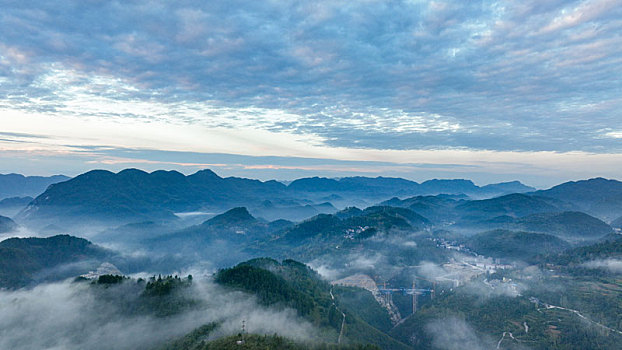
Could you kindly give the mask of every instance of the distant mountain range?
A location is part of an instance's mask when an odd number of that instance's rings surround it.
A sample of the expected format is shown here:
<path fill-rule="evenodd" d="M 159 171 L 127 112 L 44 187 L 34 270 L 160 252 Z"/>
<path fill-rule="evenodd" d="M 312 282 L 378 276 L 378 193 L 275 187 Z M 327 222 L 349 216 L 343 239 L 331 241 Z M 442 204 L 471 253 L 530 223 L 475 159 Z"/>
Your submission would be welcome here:
<path fill-rule="evenodd" d="M 0 200 L 5 198 L 16 197 L 36 197 L 42 193 L 52 184 L 53 184 L 69 180 L 69 177 L 62 175 L 56 175 L 48 177 L 34 176 L 24 176 L 20 174 L 0 174 Z"/>
<path fill-rule="evenodd" d="M 380 197 L 448 194 L 464 194 L 475 198 L 495 196 L 503 194 L 530 192 L 536 190 L 532 187 L 527 186 L 517 181 L 487 185 L 482 187 L 477 186 L 471 180 L 457 179 L 443 180 L 435 179 L 426 181 L 420 184 L 416 182 L 400 178 L 394 178 L 378 177 L 374 178 L 364 177 L 348 177 L 340 179 L 332 179 L 316 177 L 295 180 L 289 184 L 288 189 L 297 192 L 322 193 L 348 193 L 365 194 L 369 196 L 382 196 Z"/>
<path fill-rule="evenodd" d="M 188 176 L 174 171 L 157 171 L 150 173 L 134 169 L 128 169 L 117 173 L 100 170 L 91 171 L 66 181 L 52 185 L 42 194 L 36 197 L 25 210 L 16 217 L 18 221 L 41 227 L 52 224 L 61 227 L 71 226 L 88 218 L 93 224 L 106 223 L 112 220 L 118 224 L 146 221 L 166 221 L 175 219 L 175 213 L 201 211 L 210 212 L 219 211 L 238 206 L 245 206 L 256 215 L 272 219 L 282 218 L 293 220 L 301 220 L 320 213 L 333 213 L 338 210 L 327 198 L 343 206 L 353 201 L 358 201 L 365 206 L 399 195 L 451 193 L 473 196 L 489 196 L 518 191 L 522 192 L 535 190 L 518 182 L 512 182 L 478 187 L 468 180 L 431 180 L 420 184 L 405 179 L 380 177 L 374 178 L 359 177 L 343 178 L 338 180 L 323 178 L 309 178 L 293 181 L 288 186 L 276 181 L 262 181 L 232 177 L 224 178 L 207 169 Z"/>
<path fill-rule="evenodd" d="M 34 199 L 13 219 L 18 223 L 35 228 L 54 227 L 62 229 L 89 229 L 85 225 L 96 227 L 116 227 L 126 224 L 149 222 L 157 224 L 172 223 L 183 219 L 186 212 L 216 213 L 237 207 L 247 207 L 248 214 L 266 220 L 261 225 L 280 219 L 297 222 L 319 214 L 335 214 L 354 200 L 363 208 L 375 205 L 406 208 L 434 224 L 473 231 L 496 228 L 542 232 L 549 230 L 565 238 L 599 235 L 609 228 L 607 223 L 592 221 L 572 212 L 582 212 L 610 223 L 620 216 L 622 209 L 622 182 L 599 178 L 562 184 L 547 190 L 536 191 L 518 182 L 511 182 L 478 187 L 468 180 L 430 180 L 420 184 L 406 179 L 354 177 L 340 179 L 310 178 L 295 180 L 288 185 L 275 181 L 263 181 L 231 177 L 223 178 L 208 169 L 187 176 L 175 171 L 157 171 L 150 173 L 134 169 L 128 169 L 117 173 L 99 170 L 91 171 L 64 182 L 51 185 L 45 192 Z M 590 222 L 588 231 L 571 232 L 559 221 L 569 219 Z M 522 219 L 534 214 L 561 214 Z M 10 201 L 23 206 L 25 200 L 17 198 Z"/>
<path fill-rule="evenodd" d="M 202 210 L 212 211 L 216 209 L 228 208 L 251 202 L 256 202 L 258 198 L 267 198 L 281 197 L 287 186 L 275 181 L 262 182 L 257 180 L 234 178 L 221 178 L 208 169 L 189 176 L 173 171 L 158 171 L 150 173 L 134 169 L 128 169 L 115 174 L 109 171 L 97 170 L 80 175 L 68 181 L 50 186 L 46 192 L 38 197 L 21 213 L 17 216 L 18 220 L 41 225 L 52 224 L 64 227 L 81 223 L 87 217 L 93 225 L 113 221 L 120 224 L 144 221 L 164 221 L 177 219 L 173 213 Z"/>

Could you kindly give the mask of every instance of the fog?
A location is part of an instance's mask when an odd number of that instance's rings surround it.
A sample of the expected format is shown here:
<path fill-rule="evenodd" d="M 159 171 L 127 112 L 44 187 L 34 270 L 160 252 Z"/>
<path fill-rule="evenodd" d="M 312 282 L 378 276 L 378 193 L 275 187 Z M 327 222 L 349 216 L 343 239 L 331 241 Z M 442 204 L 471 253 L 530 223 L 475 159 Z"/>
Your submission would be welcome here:
<path fill-rule="evenodd" d="M 49 267 L 33 273 L 32 290 L 0 291 L 0 349 L 151 349 L 213 321 L 219 325 L 209 336 L 213 338 L 239 333 L 243 319 L 248 333 L 275 334 L 298 340 L 321 340 L 320 332 L 293 310 L 260 306 L 252 295 L 225 289 L 211 282 L 209 276 L 220 267 L 228 267 L 257 256 L 270 256 L 281 259 L 290 258 L 306 263 L 324 278 L 331 281 L 358 273 L 368 274 L 378 283 L 386 282 L 390 288 L 409 288 L 411 281 L 416 281 L 417 287 L 430 291 L 433 287 L 438 299 L 452 292 L 479 298 L 475 305 L 483 304 L 491 298 L 539 295 L 541 301 L 584 310 L 579 300 L 570 305 L 543 292 L 561 291 L 561 284 L 550 277 L 554 272 L 516 261 L 503 267 L 493 259 L 477 255 L 451 241 L 451 246 L 441 245 L 433 238 L 445 236 L 427 231 L 410 232 L 395 230 L 380 231 L 374 236 L 360 240 L 351 237 L 332 242 L 322 250 L 309 249 L 317 255 L 311 255 L 295 246 L 288 251 L 277 245 L 271 247 L 269 239 L 258 245 L 235 234 L 211 237 L 202 231 L 183 230 L 192 220 L 201 218 L 202 213 L 186 213 L 183 219 L 169 225 L 142 223 L 120 226 L 93 234 L 98 228 L 72 233 L 79 237 L 86 237 L 106 251 L 95 258 L 83 256 L 76 258 L 81 260 Z M 183 293 L 197 302 L 192 308 L 173 316 L 157 317 L 153 313 L 128 311 L 140 304 L 142 286 L 133 281 L 107 287 L 66 281 L 54 283 L 48 281 L 83 274 L 93 269 L 103 262 L 112 262 L 123 274 L 138 278 L 160 273 L 201 276 Z M 494 349 L 499 342 L 513 342 L 513 349 L 521 345 L 503 335 L 488 333 L 480 323 L 471 324 L 460 318 L 450 317 L 419 324 L 432 338 L 434 347 L 441 349 Z M 582 267 L 622 274 L 622 260 L 611 258 L 585 262 Z M 46 236 L 56 228 L 32 231 L 20 226 L 19 231 L 6 234 L 0 238 Z M 410 312 L 410 297 L 396 294 L 394 308 Z M 419 299 L 419 310 L 437 305 L 432 292 Z"/>
<path fill-rule="evenodd" d="M 480 338 L 472 327 L 464 320 L 454 317 L 434 320 L 426 325 L 425 329 L 427 333 L 431 335 L 433 339 L 433 344 L 436 348 L 444 350 L 488 350 L 494 348 L 492 339 L 486 338 Z"/>
<path fill-rule="evenodd" d="M 8 232 L 2 233 L 0 233 L 0 242 L 6 239 L 11 238 L 16 238 L 37 237 L 43 237 L 41 234 L 36 231 L 31 230 L 22 226 L 18 226 L 16 230 Z"/>
<path fill-rule="evenodd" d="M 240 331 L 242 320 L 246 321 L 247 330 L 252 333 L 267 334 L 277 334 L 300 340 L 312 339 L 316 334 L 314 328 L 306 321 L 297 317 L 293 310 L 279 311 L 257 305 L 254 298 L 240 292 L 230 292 L 207 281 L 195 281 L 185 293 L 199 303 L 190 310 L 173 316 L 159 317 L 143 313 L 130 313 L 123 306 L 134 304 L 139 297 L 140 289 L 135 280 L 106 288 L 86 283 L 73 283 L 66 281 L 61 283 L 43 284 L 29 290 L 0 291 L 0 349 L 26 350 L 39 349 L 77 350 L 82 349 L 149 349 L 168 340 L 181 336 L 204 324 L 217 321 L 220 325 L 213 336 L 236 334 Z"/>
<path fill-rule="evenodd" d="M 418 270 L 419 274 L 428 279 L 435 281 L 441 281 L 445 279 L 451 273 L 446 270 L 441 266 L 432 262 L 425 261 L 420 264 Z"/>
<path fill-rule="evenodd" d="M 581 265 L 585 267 L 593 269 L 603 269 L 616 274 L 622 274 L 622 259 L 608 258 L 610 259 L 606 259 L 592 260 Z"/>

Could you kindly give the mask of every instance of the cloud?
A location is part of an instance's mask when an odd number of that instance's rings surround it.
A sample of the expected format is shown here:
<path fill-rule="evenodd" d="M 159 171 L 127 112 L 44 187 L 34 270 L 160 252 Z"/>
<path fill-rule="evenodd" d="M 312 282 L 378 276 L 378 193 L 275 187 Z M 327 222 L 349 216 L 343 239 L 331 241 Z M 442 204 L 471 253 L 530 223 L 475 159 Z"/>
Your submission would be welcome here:
<path fill-rule="evenodd" d="M 502 296 L 514 298 L 521 295 L 527 289 L 526 285 L 520 282 L 510 281 L 505 282 L 501 280 L 491 280 L 493 281 L 483 280 L 484 281 L 478 279 L 467 283 L 464 287 L 464 291 L 476 296 L 481 299 Z"/>
<path fill-rule="evenodd" d="M 582 266 L 593 269 L 604 269 L 616 274 L 622 274 L 622 259 L 609 258 L 605 259 L 594 260 L 587 262 L 583 263 Z"/>
<path fill-rule="evenodd" d="M 309 176 L 341 177 L 346 176 L 391 176 L 423 181 L 433 178 L 469 178 L 479 184 L 518 180 L 539 187 L 552 186 L 564 181 L 598 176 L 616 178 L 622 170 L 622 154 L 602 154 L 582 152 L 506 152 L 463 150 L 383 150 L 336 148 L 303 145 L 296 135 L 276 135 L 251 131 L 233 131 L 226 129 L 208 129 L 207 134 L 202 134 L 197 126 L 178 126 L 155 122 L 134 122 L 111 120 L 84 120 L 69 118 L 35 117 L 24 113 L 7 114 L 0 110 L 0 124 L 17 126 L 14 131 L 23 131 L 29 128 L 47 132 L 47 138 L 30 138 L 7 136 L 8 142 L 0 141 L 0 151 L 4 160 L 0 166 L 0 173 L 19 171 L 26 174 L 38 175 L 62 173 L 73 176 L 95 168 L 117 171 L 130 167 L 152 171 L 160 169 L 174 169 L 186 173 L 192 173 L 204 168 L 212 168 L 222 176 L 239 176 L 263 179 L 292 179 Z M 217 144 L 213 149 L 201 141 L 206 136 Z M 78 126 L 80 135 L 68 134 Z"/>
<path fill-rule="evenodd" d="M 622 139 L 622 131 L 611 131 L 606 133 L 603 135 L 606 137 L 617 139 Z"/>
<path fill-rule="evenodd" d="M 465 320 L 453 317 L 443 319 L 438 319 L 433 321 L 426 325 L 425 329 L 433 338 L 433 344 L 436 348 L 446 350 L 454 350 L 465 349 L 476 350 L 493 349 L 494 346 L 490 339 L 483 339 L 478 336 L 475 331 Z"/>
<path fill-rule="evenodd" d="M 526 284 L 521 282 L 510 280 L 497 280 L 499 279 L 488 280 L 484 275 L 482 265 L 486 265 L 490 266 L 493 262 L 489 259 L 485 259 L 462 256 L 455 259 L 467 263 L 463 265 L 455 262 L 442 265 L 438 265 L 434 263 L 425 261 L 420 264 L 417 269 L 418 275 L 430 281 L 443 282 L 449 282 L 462 285 L 459 291 L 476 296 L 480 299 L 484 299 L 501 296 L 508 297 L 515 297 L 519 296 L 528 288 Z M 537 278 L 541 272 L 538 270 L 526 269 L 522 272 L 529 275 L 532 278 Z"/>
<path fill-rule="evenodd" d="M 0 80 L 3 85 L 0 106 L 46 114 L 101 118 L 135 119 L 236 129 L 242 127 L 305 136 L 307 142 L 333 147 L 395 150 L 457 148 L 488 150 L 621 152 L 618 140 L 601 136 L 600 130 L 616 127 L 620 117 L 619 84 L 621 44 L 619 36 L 621 8 L 616 1 L 556 1 L 419 2 L 413 1 L 343 3 L 330 1 L 288 3 L 227 1 L 170 3 L 88 2 L 78 6 L 68 1 L 6 4 L 0 17 Z"/>
<path fill-rule="evenodd" d="M 137 302 L 138 292 L 133 281 L 101 291 L 86 284 L 74 284 L 66 282 L 40 285 L 31 290 L 0 291 L 0 306 L 3 316 L 0 320 L 0 349 L 26 349 L 148 349 L 176 337 L 181 336 L 202 325 L 211 322 L 222 322 L 216 334 L 235 334 L 239 331 L 242 320 L 246 320 L 248 332 L 263 334 L 278 334 L 300 340 L 309 339 L 315 332 L 308 322 L 297 318 L 291 310 L 275 311 L 256 305 L 253 299 L 240 293 L 227 292 L 209 283 L 195 282 L 190 295 L 201 302 L 197 308 L 177 315 L 160 318 L 143 314 L 128 314 L 123 305 Z"/>
<path fill-rule="evenodd" d="M 6 239 L 13 238 L 22 238 L 35 237 L 39 237 L 42 235 L 39 233 L 31 230 L 27 228 L 22 226 L 18 226 L 16 230 L 10 232 L 2 233 L 0 235 L 0 242 Z"/>
<path fill-rule="evenodd" d="M 330 263 L 324 259 L 315 259 L 306 264 L 319 273 L 321 277 L 329 281 L 333 281 L 338 279 L 342 274 L 342 270 L 332 267 Z"/>
<path fill-rule="evenodd" d="M 446 277 L 450 275 L 450 272 L 446 270 L 441 266 L 431 262 L 425 261 L 420 264 L 418 270 L 419 274 L 420 274 L 424 277 L 435 281 L 439 281 Z"/>

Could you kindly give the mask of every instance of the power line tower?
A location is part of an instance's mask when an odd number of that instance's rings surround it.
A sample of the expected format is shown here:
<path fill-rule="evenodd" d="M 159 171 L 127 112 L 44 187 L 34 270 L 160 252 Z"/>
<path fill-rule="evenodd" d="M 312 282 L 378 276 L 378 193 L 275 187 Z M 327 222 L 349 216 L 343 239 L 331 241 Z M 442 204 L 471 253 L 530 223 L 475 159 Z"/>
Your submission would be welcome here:
<path fill-rule="evenodd" d="M 414 279 L 413 278 L 412 287 L 412 314 L 415 314 L 417 310 L 417 299 L 416 284 Z"/>
<path fill-rule="evenodd" d="M 237 345 L 243 345 L 245 342 L 246 327 L 245 320 L 242 320 L 241 334 L 240 332 L 239 337 L 239 338 L 236 342 Z"/>

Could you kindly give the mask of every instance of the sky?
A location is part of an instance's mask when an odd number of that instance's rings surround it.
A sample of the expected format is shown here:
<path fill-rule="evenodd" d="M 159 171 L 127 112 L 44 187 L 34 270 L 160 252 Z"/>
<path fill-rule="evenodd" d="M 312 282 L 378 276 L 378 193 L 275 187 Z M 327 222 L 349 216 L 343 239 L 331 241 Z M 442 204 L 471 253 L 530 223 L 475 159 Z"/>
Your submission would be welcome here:
<path fill-rule="evenodd" d="M 289 179 L 306 176 L 397 176 L 420 181 L 432 178 L 469 178 L 480 184 L 517 179 L 541 188 L 569 180 L 600 176 L 621 179 L 622 170 L 622 0 L 562 1 L 555 0 L 485 1 L 338 1 L 130 1 L 22 1 L 0 0 L 0 173 L 16 172 L 32 175 L 66 174 L 72 176 L 91 169 L 176 169 L 188 174 L 207 167 L 224 176 Z"/>

